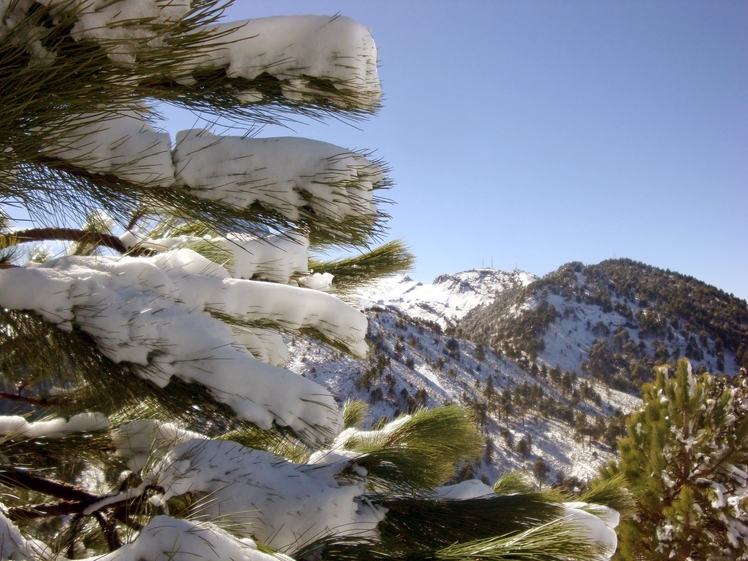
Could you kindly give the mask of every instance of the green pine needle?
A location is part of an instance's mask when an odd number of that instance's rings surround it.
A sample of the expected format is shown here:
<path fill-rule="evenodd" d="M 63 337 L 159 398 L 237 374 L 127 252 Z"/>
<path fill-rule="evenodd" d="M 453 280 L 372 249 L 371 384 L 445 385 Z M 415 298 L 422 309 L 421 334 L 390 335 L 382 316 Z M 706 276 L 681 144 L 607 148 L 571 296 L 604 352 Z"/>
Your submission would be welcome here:
<path fill-rule="evenodd" d="M 309 258 L 309 270 L 315 272 L 323 272 L 333 274 L 335 278 L 333 284 L 337 292 L 344 295 L 369 284 L 384 276 L 407 271 L 414 265 L 415 259 L 402 240 L 392 240 L 370 251 L 357 256 L 337 259 L 326 261 Z"/>
<path fill-rule="evenodd" d="M 420 489 L 433 487 L 442 484 L 454 474 L 457 463 L 463 460 L 476 458 L 480 453 L 481 441 L 477 433 L 473 419 L 469 412 L 458 407 L 448 406 L 428 410 L 422 409 L 417 411 L 407 420 L 392 430 L 370 433 L 364 432 L 345 441 L 344 448 L 365 455 L 358 463 L 367 469 L 369 478 L 384 490 Z"/>
<path fill-rule="evenodd" d="M 369 405 L 361 400 L 347 400 L 343 406 L 342 413 L 344 424 L 344 428 L 349 428 L 362 425 L 369 413 Z"/>

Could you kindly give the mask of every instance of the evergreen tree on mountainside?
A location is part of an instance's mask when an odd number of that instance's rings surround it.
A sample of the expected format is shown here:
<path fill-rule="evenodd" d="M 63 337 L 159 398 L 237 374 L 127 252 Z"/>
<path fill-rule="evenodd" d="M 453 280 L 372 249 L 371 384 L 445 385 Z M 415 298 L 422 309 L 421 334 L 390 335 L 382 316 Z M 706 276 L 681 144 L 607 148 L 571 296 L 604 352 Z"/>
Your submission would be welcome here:
<path fill-rule="evenodd" d="M 675 560 L 700 559 L 708 560 L 744 559 L 748 553 L 748 381 L 743 374 L 735 379 L 713 377 L 709 374 L 694 375 L 687 359 L 681 359 L 672 378 L 661 368 L 654 383 L 645 385 L 643 391 L 644 407 L 627 420 L 628 437 L 618 442 L 622 459 L 604 468 L 603 477 L 624 475 L 638 502 L 637 518 L 621 523 L 620 532 L 619 559 Z"/>
<path fill-rule="evenodd" d="M 385 230 L 379 194 L 389 184 L 383 164 L 365 154 L 306 139 L 216 135 L 204 130 L 184 131 L 172 139 L 152 127 L 155 99 L 229 122 L 251 134 L 261 124 L 303 116 L 357 119 L 375 112 L 380 101 L 376 48 L 367 28 L 342 16 L 300 16 L 220 24 L 221 6 L 213 0 L 163 2 L 159 0 L 15 0 L 0 3 L 0 196 L 2 203 L 0 282 L 0 403 L 0 559 L 129 561 L 215 559 L 314 559 L 571 559 L 607 559 L 615 548 L 615 512 L 598 504 L 568 505 L 558 498 L 528 491 L 509 495 L 477 481 L 443 487 L 458 468 L 479 456 L 481 441 L 469 412 L 456 406 L 422 410 L 361 430 L 367 407 L 357 401 L 342 408 L 325 388 L 282 367 L 290 357 L 282 334 L 313 338 L 351 355 L 366 356 L 366 317 L 333 295 L 410 265 L 412 258 L 398 241 L 368 249 Z M 324 260 L 324 249 L 357 249 L 356 257 Z M 67 244 L 58 258 L 50 247 L 26 245 L 53 241 Z"/>

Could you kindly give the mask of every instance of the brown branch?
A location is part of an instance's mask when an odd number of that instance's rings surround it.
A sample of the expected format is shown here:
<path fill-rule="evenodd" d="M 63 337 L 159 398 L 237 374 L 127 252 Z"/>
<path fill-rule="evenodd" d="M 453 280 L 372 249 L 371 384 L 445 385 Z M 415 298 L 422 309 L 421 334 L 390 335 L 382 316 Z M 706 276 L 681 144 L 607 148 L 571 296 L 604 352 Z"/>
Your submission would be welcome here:
<path fill-rule="evenodd" d="M 126 226 L 126 230 L 132 230 L 140 219 L 146 214 L 145 210 L 141 208 L 136 212 L 135 212 Z"/>
<path fill-rule="evenodd" d="M 107 495 L 101 496 L 95 496 L 87 493 L 90 498 L 79 501 L 65 501 L 57 503 L 48 503 L 24 507 L 16 507 L 8 509 L 8 515 L 11 520 L 17 520 L 22 519 L 26 520 L 54 516 L 61 516 L 73 514 L 83 514 L 90 507 L 107 498 Z M 105 509 L 117 508 L 123 506 L 127 509 L 135 505 L 139 505 L 143 503 L 143 494 L 149 491 L 165 492 L 163 488 L 155 485 L 147 485 L 140 496 L 109 503 L 100 508 Z M 98 510 L 89 514 L 96 516 Z"/>
<path fill-rule="evenodd" d="M 26 397 L 18 395 L 0 391 L 0 399 L 5 399 L 37 406 L 44 407 L 52 405 L 54 401 L 43 398 L 38 398 Z"/>
<path fill-rule="evenodd" d="M 66 483 L 44 478 L 21 469 L 7 467 L 0 470 L 0 482 L 27 489 L 66 500 L 67 501 L 91 501 L 91 504 L 101 498 L 73 485 Z"/>
<path fill-rule="evenodd" d="M 135 247 L 131 248 L 127 248 L 118 237 L 110 234 L 66 228 L 38 228 L 13 232 L 13 233 L 2 236 L 7 239 L 13 239 L 18 243 L 22 243 L 35 241 L 58 240 L 97 245 L 107 247 L 116 251 L 122 254 L 126 253 L 131 255 L 138 256 L 150 255 L 153 253 L 149 250 Z"/>
<path fill-rule="evenodd" d="M 111 517 L 106 517 L 100 512 L 95 512 L 93 515 L 101 527 L 110 551 L 113 551 L 119 548 L 122 544 L 116 529 L 116 527 Z"/>
<path fill-rule="evenodd" d="M 72 514 L 81 514 L 89 506 L 99 500 L 77 502 L 46 503 L 27 507 L 16 507 L 8 509 L 8 517 L 12 520 L 27 520 L 51 516 L 62 516 Z"/>

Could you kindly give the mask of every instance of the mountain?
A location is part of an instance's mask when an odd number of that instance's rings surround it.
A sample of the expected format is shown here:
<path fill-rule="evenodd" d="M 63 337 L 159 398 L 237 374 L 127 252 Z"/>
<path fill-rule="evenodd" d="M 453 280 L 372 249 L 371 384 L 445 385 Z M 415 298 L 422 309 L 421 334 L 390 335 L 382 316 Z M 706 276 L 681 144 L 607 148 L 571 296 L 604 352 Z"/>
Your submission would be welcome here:
<path fill-rule="evenodd" d="M 521 289 L 504 292 L 489 304 L 475 308 L 461 320 L 457 331 L 460 336 L 492 347 L 514 359 L 541 363 L 593 377 L 622 390 L 637 392 L 643 382 L 652 380 L 654 366 L 675 361 L 680 357 L 688 357 L 696 369 L 733 374 L 748 365 L 748 308 L 746 302 L 693 278 L 626 259 L 615 259 L 592 265 L 570 263 Z"/>
<path fill-rule="evenodd" d="M 502 472 L 515 469 L 533 470 L 536 461 L 541 457 L 547 466 L 549 480 L 564 479 L 572 485 L 595 476 L 599 463 L 615 456 L 609 440 L 620 434 L 622 416 L 639 406 L 638 398 L 609 388 L 597 382 L 590 384 L 570 372 L 554 377 L 551 370 L 524 369 L 516 362 L 482 345 L 448 335 L 471 310 L 494 303 L 503 293 L 514 293 L 537 281 L 537 277 L 520 271 L 504 272 L 486 268 L 438 277 L 433 284 L 423 284 L 402 276 L 383 280 L 359 295 L 369 321 L 368 341 L 371 350 L 367 360 L 358 360 L 304 338 L 290 340 L 292 360 L 288 367 L 325 386 L 342 401 L 357 398 L 370 403 L 371 420 L 396 416 L 420 406 L 459 404 L 474 409 L 487 445 L 483 458 L 471 465 L 463 467 L 462 477 L 476 476 L 492 481 Z"/>
<path fill-rule="evenodd" d="M 540 279 L 534 275 L 518 270 L 508 272 L 487 268 L 481 268 L 454 274 L 444 274 L 436 278 L 432 284 L 425 284 L 415 281 L 404 275 L 383 280 L 373 287 L 360 294 L 360 307 L 386 306 L 410 317 L 437 323 L 442 329 L 454 328 L 465 315 L 474 308 L 491 304 L 500 293 L 528 285 Z"/>
<path fill-rule="evenodd" d="M 588 266 L 573 262 L 542 278 L 520 271 L 503 272 L 485 268 L 440 276 L 430 285 L 402 276 L 385 279 L 358 294 L 369 321 L 369 358 L 360 361 L 302 338 L 291 341 L 292 359 L 290 368 L 326 386 L 341 401 L 356 398 L 370 403 L 371 422 L 425 406 L 460 404 L 474 410 L 485 440 L 484 458 L 463 467 L 462 477 L 482 477 L 492 482 L 499 473 L 514 469 L 534 470 L 540 460 L 548 469 L 548 481 L 564 481 L 570 488 L 594 476 L 600 464 L 615 457 L 614 442 L 623 432 L 623 417 L 640 406 L 638 383 L 651 378 L 655 365 L 685 355 L 697 366 L 734 374 L 739 360 L 748 360 L 745 341 L 748 312 L 746 303 L 694 279 L 627 260 L 614 260 Z"/>

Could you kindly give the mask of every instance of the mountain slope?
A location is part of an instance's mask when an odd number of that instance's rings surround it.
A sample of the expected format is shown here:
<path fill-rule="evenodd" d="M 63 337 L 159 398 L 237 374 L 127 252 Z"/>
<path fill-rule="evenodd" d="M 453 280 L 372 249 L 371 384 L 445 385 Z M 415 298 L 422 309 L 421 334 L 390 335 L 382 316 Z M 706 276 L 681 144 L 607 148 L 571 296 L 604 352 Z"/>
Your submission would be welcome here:
<path fill-rule="evenodd" d="M 523 358 L 598 378 L 621 389 L 637 392 L 642 382 L 652 380 L 653 367 L 686 356 L 698 368 L 731 374 L 748 365 L 748 307 L 745 302 L 693 278 L 625 259 L 618 259 L 587 266 L 577 263 L 570 263 L 524 288 L 502 295 L 490 304 L 471 310 L 459 324 L 458 333 L 462 336 L 493 347 L 518 360 Z"/>
<path fill-rule="evenodd" d="M 440 276 L 431 284 L 422 284 L 403 276 L 384 280 L 359 295 L 369 321 L 367 360 L 356 360 L 301 338 L 293 342 L 291 368 L 326 386 L 341 402 L 355 397 L 371 404 L 371 422 L 382 416 L 392 417 L 420 406 L 460 404 L 474 411 L 485 440 L 484 457 L 463 468 L 462 476 L 494 479 L 501 472 L 513 469 L 533 470 L 540 459 L 549 469 L 548 480 L 565 479 L 571 486 L 594 476 L 602 462 L 615 457 L 613 445 L 622 432 L 624 415 L 639 407 L 639 383 L 651 378 L 655 366 L 686 354 L 696 366 L 730 373 L 737 372 L 737 361 L 748 359 L 744 350 L 748 311 L 746 303 L 694 279 L 627 260 L 612 260 L 596 265 L 568 264 L 541 279 L 520 271 L 505 272 L 482 269 Z"/>
<path fill-rule="evenodd" d="M 325 386 L 342 401 L 357 398 L 370 403 L 371 422 L 383 416 L 393 417 L 421 406 L 460 404 L 474 410 L 486 443 L 483 457 L 469 466 L 463 466 L 462 477 L 484 477 L 492 482 L 501 472 L 516 469 L 533 470 L 536 461 L 541 457 L 549 469 L 548 479 L 586 480 L 595 475 L 599 464 L 615 455 L 609 443 L 621 429 L 621 413 L 627 413 L 638 407 L 638 398 L 608 388 L 601 383 L 589 384 L 568 372 L 556 377 L 554 371 L 526 369 L 505 356 L 498 356 L 489 348 L 445 335 L 442 325 L 451 331 L 471 309 L 494 301 L 503 294 L 521 290 L 537 277 L 519 271 L 505 272 L 483 269 L 439 277 L 432 285 L 421 284 L 404 277 L 385 280 L 362 294 L 362 301 L 367 304 L 369 355 L 367 360 L 357 360 L 302 338 L 292 341 L 292 361 L 289 367 Z"/>

